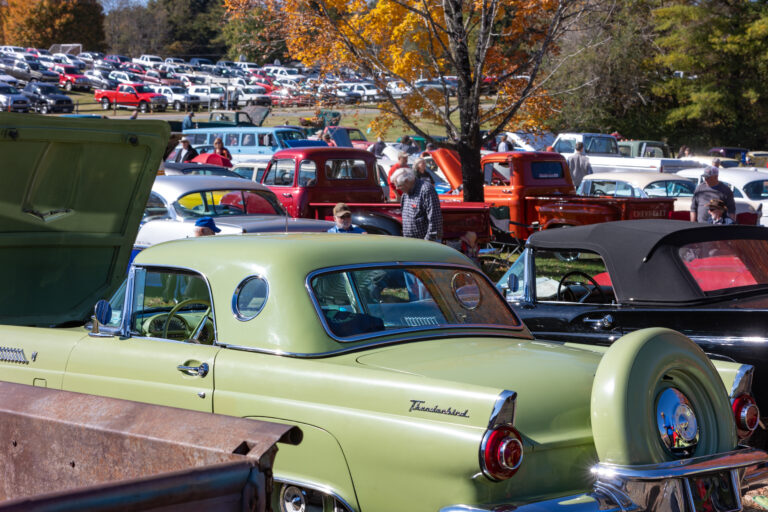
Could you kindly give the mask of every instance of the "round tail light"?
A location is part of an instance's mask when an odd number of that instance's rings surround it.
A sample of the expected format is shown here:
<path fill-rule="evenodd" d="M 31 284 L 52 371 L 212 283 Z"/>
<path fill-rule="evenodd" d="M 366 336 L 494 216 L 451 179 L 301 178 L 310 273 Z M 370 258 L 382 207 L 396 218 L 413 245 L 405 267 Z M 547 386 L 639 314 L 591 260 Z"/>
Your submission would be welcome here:
<path fill-rule="evenodd" d="M 484 474 L 491 479 L 497 481 L 511 478 L 519 468 L 523 459 L 523 448 L 522 437 L 514 427 L 508 425 L 504 425 L 487 431 L 482 441 L 480 450 L 481 466 Z"/>
<path fill-rule="evenodd" d="M 740 439 L 746 439 L 753 433 L 759 424 L 760 414 L 754 398 L 748 394 L 742 394 L 733 401 L 732 408 L 737 428 L 737 432 Z"/>

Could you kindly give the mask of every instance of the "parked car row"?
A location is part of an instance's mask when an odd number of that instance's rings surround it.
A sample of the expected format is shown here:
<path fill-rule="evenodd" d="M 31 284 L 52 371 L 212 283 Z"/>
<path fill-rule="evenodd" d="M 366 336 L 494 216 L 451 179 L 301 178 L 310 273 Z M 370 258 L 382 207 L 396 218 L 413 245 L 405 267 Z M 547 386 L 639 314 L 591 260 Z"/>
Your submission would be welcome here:
<path fill-rule="evenodd" d="M 605 276 L 593 260 L 556 279 L 543 274 L 550 303 L 535 306 L 535 315 L 564 302 L 581 313 L 595 307 L 601 329 L 608 310 L 624 317 L 609 346 L 532 334 L 519 312 L 467 257 L 445 245 L 400 237 L 318 233 L 275 233 L 190 237 L 148 247 L 130 262 L 131 243 L 143 221 L 189 226 L 193 219 L 216 215 L 218 220 L 266 212 L 274 221 L 282 207 L 265 187 L 230 178 L 175 176 L 153 181 L 169 137 L 169 127 L 157 122 L 86 121 L 0 114 L 0 127 L 18 127 L 18 137 L 0 139 L 0 148 L 15 170 L 7 189 L 24 191 L 31 176 L 48 171 L 50 179 L 38 180 L 44 193 L 62 185 L 59 176 L 88 193 L 72 194 L 65 214 L 33 210 L 46 220 L 30 222 L 28 193 L 8 197 L 7 229 L 15 234 L 6 243 L 6 260 L 16 264 L 0 297 L 3 318 L 0 380 L 291 425 L 301 430 L 301 444 L 282 444 L 274 460 L 270 509 L 279 510 L 496 512 L 645 510 L 738 511 L 744 488 L 767 481 L 768 453 L 749 444 L 759 424 L 754 367 L 741 359 L 756 335 L 744 331 L 745 351 L 735 361 L 709 356 L 692 339 L 667 328 L 654 328 L 640 307 L 673 299 L 700 305 L 698 326 L 716 328 L 713 309 L 733 315 L 730 299 L 742 299 L 748 324 L 766 289 L 764 234 L 740 227 L 721 245 L 713 226 L 700 238 L 672 229 L 650 236 L 645 233 L 660 221 L 633 221 L 627 233 L 594 231 L 595 243 L 565 247 L 583 227 L 532 235 L 533 250 L 598 252 L 597 242 L 618 249 L 618 271 Z M 316 187 L 355 182 L 360 170 L 372 184 L 373 156 L 362 150 L 288 150 L 272 162 L 262 181 L 282 193 L 278 201 Z M 536 271 L 563 267 L 536 265 L 526 256 L 525 289 L 538 285 Z M 65 160 L 38 140 L 70 147 Z M 535 154 L 532 162 L 557 161 L 563 175 L 561 155 Z M 103 187 L 104 161 L 111 161 L 111 187 Z M 596 303 L 611 287 L 618 304 Z M 540 181 L 553 171 L 549 163 L 537 169 Z M 578 272 L 586 273 L 598 283 L 577 283 Z M 82 239 L 83 226 L 104 236 Z M 523 281 L 516 274 L 507 281 L 515 291 Z M 659 284 L 642 295 L 644 280 Z M 235 452 L 248 452 L 251 441 L 243 442 Z M 733 320 L 720 316 L 721 329 Z M 50 250 L 61 256 L 51 263 Z"/>

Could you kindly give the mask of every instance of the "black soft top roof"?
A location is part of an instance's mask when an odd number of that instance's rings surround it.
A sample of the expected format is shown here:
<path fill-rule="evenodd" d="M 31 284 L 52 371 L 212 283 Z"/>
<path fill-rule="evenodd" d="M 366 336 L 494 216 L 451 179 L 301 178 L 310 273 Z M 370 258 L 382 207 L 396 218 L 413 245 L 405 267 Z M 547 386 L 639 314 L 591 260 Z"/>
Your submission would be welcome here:
<path fill-rule="evenodd" d="M 552 229 L 535 233 L 528 239 L 526 246 L 534 249 L 591 251 L 600 255 L 603 259 L 611 279 L 617 300 L 621 303 L 690 303 L 709 298 L 701 290 L 685 268 L 678 254 L 678 248 L 689 243 L 718 240 L 751 239 L 768 240 L 768 229 L 760 226 L 734 225 L 713 225 L 672 220 L 656 219 L 611 222 L 563 229 Z"/>

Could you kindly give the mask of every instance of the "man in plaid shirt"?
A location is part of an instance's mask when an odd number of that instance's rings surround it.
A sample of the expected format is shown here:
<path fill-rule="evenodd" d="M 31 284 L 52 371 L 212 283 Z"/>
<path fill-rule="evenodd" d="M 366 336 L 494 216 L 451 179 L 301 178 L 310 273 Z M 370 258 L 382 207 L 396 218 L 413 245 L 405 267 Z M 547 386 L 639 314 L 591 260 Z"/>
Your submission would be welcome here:
<path fill-rule="evenodd" d="M 423 180 L 417 179 L 412 169 L 399 169 L 393 177 L 394 185 L 402 194 L 401 200 L 403 236 L 441 242 L 443 231 L 443 223 L 438 195 L 431 184 Z"/>

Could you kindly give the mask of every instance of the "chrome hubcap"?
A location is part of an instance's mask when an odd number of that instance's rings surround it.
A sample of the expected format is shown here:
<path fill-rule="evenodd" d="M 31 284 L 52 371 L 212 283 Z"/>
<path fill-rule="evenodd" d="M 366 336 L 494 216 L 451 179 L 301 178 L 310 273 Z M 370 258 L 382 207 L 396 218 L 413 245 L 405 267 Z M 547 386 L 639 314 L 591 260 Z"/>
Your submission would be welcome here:
<path fill-rule="evenodd" d="M 687 457 L 693 453 L 699 441 L 699 431 L 697 419 L 689 399 L 681 392 L 674 388 L 667 388 L 658 395 L 656 407 L 656 417 L 660 438 L 663 444 L 674 456 Z"/>

